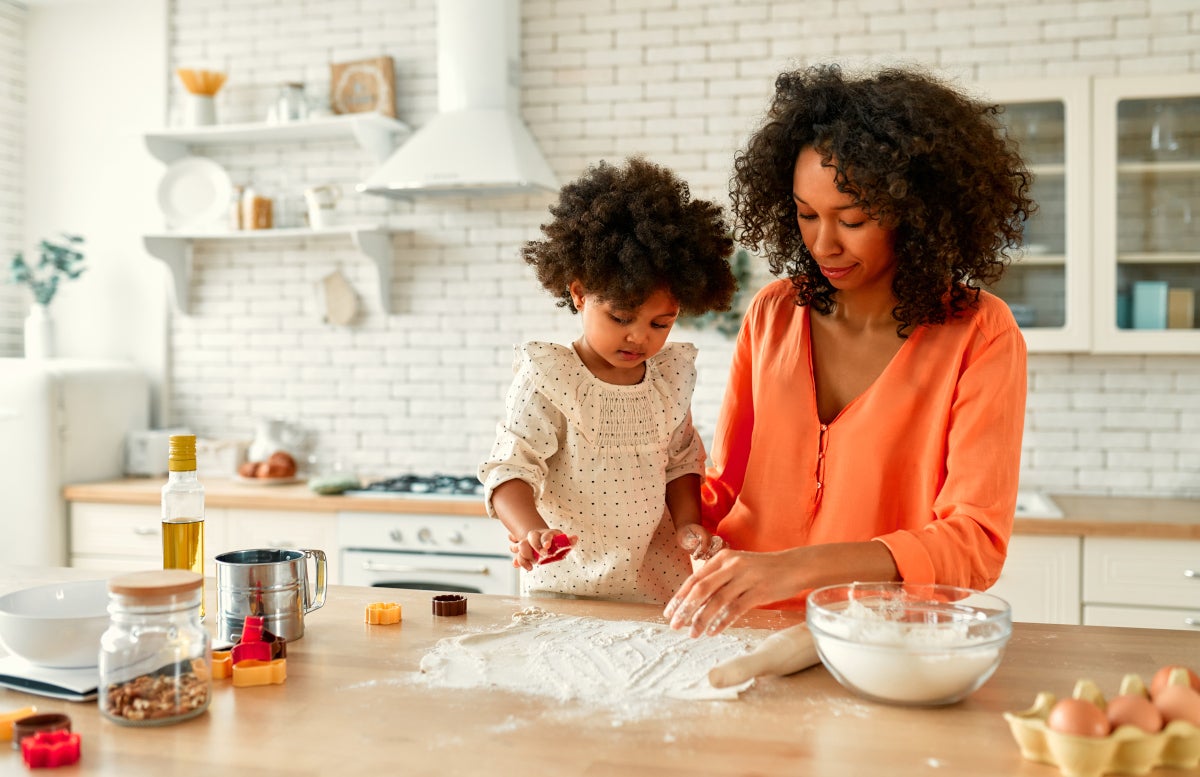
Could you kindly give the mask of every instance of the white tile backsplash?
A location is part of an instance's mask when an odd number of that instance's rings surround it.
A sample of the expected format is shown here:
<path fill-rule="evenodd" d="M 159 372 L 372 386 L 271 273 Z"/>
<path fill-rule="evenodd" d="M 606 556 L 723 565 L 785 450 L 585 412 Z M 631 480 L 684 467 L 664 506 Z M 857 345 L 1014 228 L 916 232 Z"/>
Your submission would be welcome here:
<path fill-rule="evenodd" d="M 298 420 L 316 435 L 320 449 L 367 474 L 441 470 L 470 472 L 489 447 L 510 377 L 511 344 L 527 339 L 570 340 L 579 323 L 540 288 L 518 256 L 522 241 L 538 237 L 550 196 L 400 201 L 350 195 L 340 205 L 346 220 L 388 220 L 394 227 L 394 281 L 381 291 L 374 268 L 343 238 L 196 244 L 190 315 L 172 319 L 171 423 L 188 425 L 206 436 L 250 436 L 257 417 L 276 414 Z M 524 0 L 521 112 L 562 182 L 597 160 L 639 153 L 676 168 L 697 195 L 726 203 L 731 156 L 767 106 L 774 77 L 781 69 L 815 60 L 922 62 L 960 79 L 1200 72 L 1200 9 L 1193 0 L 973 3 L 956 0 L 872 0 L 858 3 L 697 0 Z M 1030 390 L 1023 461 L 1023 486 L 1069 492 L 1200 496 L 1200 356 L 1106 357 L 1036 354 L 1030 358 Z M 433 0 L 170 0 L 171 67 L 202 61 L 229 68 L 232 79 L 217 99 L 221 122 L 261 121 L 280 81 L 300 79 L 324 95 L 330 62 L 385 55 L 395 59 L 398 110 L 403 121 L 419 127 L 438 109 Z M 215 149 L 210 153 L 238 183 L 252 182 L 276 195 L 311 182 L 342 182 L 349 192 L 374 166 L 352 143 L 321 141 L 282 148 L 266 144 Z M 679 327 L 672 337 L 694 341 L 701 347 L 694 413 L 703 435 L 711 437 L 730 357 L 731 341 L 714 332 Z M 22 157 L 5 151 L 22 143 L 22 57 L 0 56 L 0 170 L 7 179 Z M 336 268 L 345 274 L 359 296 L 360 318 L 350 327 L 330 327 L 319 316 L 314 284 Z M 20 240 L 21 191 L 0 182 L 0 251 L 7 256 Z M 22 311 L 14 312 L 14 289 L 0 284 L 0 355 L 18 352 Z M 0 51 L 21 46 L 25 11 L 11 0 L 0 0 Z M 179 103 L 179 83 L 172 78 L 172 106 Z M 393 310 L 382 314 L 381 292 Z"/>

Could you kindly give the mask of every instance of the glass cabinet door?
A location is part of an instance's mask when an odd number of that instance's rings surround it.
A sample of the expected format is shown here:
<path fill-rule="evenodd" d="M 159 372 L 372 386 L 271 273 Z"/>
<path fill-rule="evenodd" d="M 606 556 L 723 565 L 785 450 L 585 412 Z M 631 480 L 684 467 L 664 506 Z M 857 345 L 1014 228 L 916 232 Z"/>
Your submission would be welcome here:
<path fill-rule="evenodd" d="M 1090 133 L 1089 88 L 1087 79 L 1040 80 L 1033 82 L 1010 82 L 982 84 L 982 98 L 1002 105 L 1000 119 L 1011 138 L 1015 139 L 1033 177 L 1031 194 L 1039 209 L 1025 225 L 1024 246 L 1001 280 L 989 289 L 1007 301 L 1032 351 L 1087 351 L 1090 345 L 1089 299 L 1091 292 L 1087 260 L 1087 225 Z"/>
<path fill-rule="evenodd" d="M 1200 214 L 1200 75 L 1180 78 L 1097 79 L 1095 92 L 1097 169 L 1095 238 L 1097 249 L 1095 309 L 1096 350 L 1110 352 L 1159 352 L 1200 353 Z"/>

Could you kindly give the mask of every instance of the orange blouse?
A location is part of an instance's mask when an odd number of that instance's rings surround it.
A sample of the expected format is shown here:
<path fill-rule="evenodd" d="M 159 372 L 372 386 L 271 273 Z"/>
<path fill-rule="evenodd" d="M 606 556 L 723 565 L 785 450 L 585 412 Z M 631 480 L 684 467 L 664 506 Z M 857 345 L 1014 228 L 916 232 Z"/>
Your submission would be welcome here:
<path fill-rule="evenodd" d="M 907 338 L 882 374 L 827 425 L 819 421 L 814 388 L 808 306 L 797 306 L 790 282 L 783 278 L 767 285 L 752 300 L 739 334 L 703 490 L 703 522 L 736 549 L 766 551 L 833 542 L 877 540 L 889 547 L 903 579 L 985 589 L 995 582 L 1004 563 L 1015 510 L 1026 395 L 1026 345 L 1006 303 L 984 291 L 978 307 L 945 324 L 919 327 Z M 803 599 L 797 598 L 771 607 L 803 607 Z"/>

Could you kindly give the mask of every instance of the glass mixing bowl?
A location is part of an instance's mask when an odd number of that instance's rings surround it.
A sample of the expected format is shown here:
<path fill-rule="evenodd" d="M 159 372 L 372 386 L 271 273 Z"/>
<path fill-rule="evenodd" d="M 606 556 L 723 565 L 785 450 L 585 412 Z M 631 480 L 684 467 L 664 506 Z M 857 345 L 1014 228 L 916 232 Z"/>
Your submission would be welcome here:
<path fill-rule="evenodd" d="M 872 701 L 911 706 L 934 706 L 955 703 L 979 688 L 996 670 L 1012 632 L 1011 607 L 1001 598 L 970 589 L 932 584 L 862 582 L 829 586 L 812 591 L 808 597 L 806 619 L 823 664 L 845 688 Z"/>

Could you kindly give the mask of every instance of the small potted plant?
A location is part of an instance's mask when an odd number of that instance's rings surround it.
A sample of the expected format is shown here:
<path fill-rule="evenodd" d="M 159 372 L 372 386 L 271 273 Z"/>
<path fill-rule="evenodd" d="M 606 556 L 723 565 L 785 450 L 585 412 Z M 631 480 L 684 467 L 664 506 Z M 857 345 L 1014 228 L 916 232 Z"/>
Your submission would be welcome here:
<path fill-rule="evenodd" d="M 25 322 L 25 354 L 27 358 L 43 358 L 51 356 L 52 334 L 52 321 L 47 310 L 56 293 L 62 280 L 78 278 L 86 270 L 83 266 L 84 256 L 77 247 L 85 241 L 81 236 L 63 233 L 61 241 L 42 240 L 38 245 L 40 256 L 35 268 L 29 265 L 21 252 L 15 253 L 10 264 L 10 278 L 13 283 L 28 286 L 35 301 Z"/>

